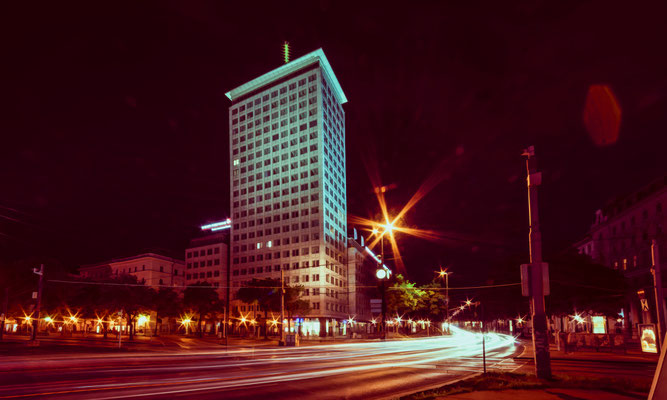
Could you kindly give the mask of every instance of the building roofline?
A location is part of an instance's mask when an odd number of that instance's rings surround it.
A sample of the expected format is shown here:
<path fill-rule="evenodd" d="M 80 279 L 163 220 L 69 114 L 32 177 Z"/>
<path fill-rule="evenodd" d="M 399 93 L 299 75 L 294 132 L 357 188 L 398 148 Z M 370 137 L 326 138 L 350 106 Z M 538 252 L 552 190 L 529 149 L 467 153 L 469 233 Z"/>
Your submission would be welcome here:
<path fill-rule="evenodd" d="M 346 103 L 347 99 L 321 47 L 320 48 L 258 77 L 225 93 L 225 94 L 232 102 L 243 96 L 269 84 L 281 78 L 304 68 L 318 61 L 327 76 L 336 97 L 340 104 Z"/>
<path fill-rule="evenodd" d="M 172 262 L 178 263 L 185 264 L 184 260 L 181 260 L 155 253 L 143 253 L 138 255 L 128 257 L 111 259 L 112 260 L 91 264 L 83 265 L 78 269 L 98 267 L 109 265 L 113 263 L 129 261 L 141 258 L 150 257 Z"/>

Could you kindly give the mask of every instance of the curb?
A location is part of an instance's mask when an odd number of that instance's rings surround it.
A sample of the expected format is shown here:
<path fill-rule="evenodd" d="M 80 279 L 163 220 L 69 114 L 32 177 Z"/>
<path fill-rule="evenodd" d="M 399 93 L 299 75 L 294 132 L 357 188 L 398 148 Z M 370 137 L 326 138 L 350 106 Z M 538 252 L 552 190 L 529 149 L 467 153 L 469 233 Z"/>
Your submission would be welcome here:
<path fill-rule="evenodd" d="M 587 362 L 614 362 L 618 363 L 639 364 L 643 364 L 656 365 L 658 360 L 653 361 L 649 360 L 625 360 L 603 359 L 595 359 L 575 358 L 551 357 L 551 360 L 562 361 Z M 519 360 L 533 360 L 533 357 L 517 356 L 512 359 Z"/>

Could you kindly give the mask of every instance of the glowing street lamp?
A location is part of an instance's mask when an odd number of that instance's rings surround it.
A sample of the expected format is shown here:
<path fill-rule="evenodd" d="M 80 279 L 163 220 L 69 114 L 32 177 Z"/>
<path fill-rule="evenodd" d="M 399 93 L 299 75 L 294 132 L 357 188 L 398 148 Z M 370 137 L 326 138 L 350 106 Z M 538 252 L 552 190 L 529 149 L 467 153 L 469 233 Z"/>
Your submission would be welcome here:
<path fill-rule="evenodd" d="M 439 274 L 440 278 L 445 278 L 446 288 L 445 296 L 446 310 L 447 334 L 448 333 L 449 334 L 450 333 L 449 328 L 449 305 L 448 284 L 448 280 L 450 274 L 452 274 L 446 270 L 448 269 L 444 269 L 440 268 Z"/>
<path fill-rule="evenodd" d="M 188 335 L 189 328 L 192 321 L 190 316 L 186 316 L 181 318 L 181 326 L 184 326 L 185 328 L 185 334 Z"/>
<path fill-rule="evenodd" d="M 380 225 L 384 230 L 384 231 L 389 233 L 389 235 L 392 235 L 393 233 L 394 223 L 395 221 L 391 222 L 387 222 L 386 224 L 380 224 Z M 384 235 L 384 232 L 383 233 Z"/>

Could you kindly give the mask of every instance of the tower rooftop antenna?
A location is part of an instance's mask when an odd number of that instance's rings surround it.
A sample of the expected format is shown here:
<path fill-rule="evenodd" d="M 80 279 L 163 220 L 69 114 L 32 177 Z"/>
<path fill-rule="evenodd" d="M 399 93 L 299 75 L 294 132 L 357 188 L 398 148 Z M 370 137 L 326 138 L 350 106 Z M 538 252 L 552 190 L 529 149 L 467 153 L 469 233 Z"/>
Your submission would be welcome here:
<path fill-rule="evenodd" d="M 282 45 L 282 49 L 284 62 L 285 64 L 289 63 L 290 59 L 291 51 L 290 46 L 288 41 L 284 41 L 284 42 Z"/>

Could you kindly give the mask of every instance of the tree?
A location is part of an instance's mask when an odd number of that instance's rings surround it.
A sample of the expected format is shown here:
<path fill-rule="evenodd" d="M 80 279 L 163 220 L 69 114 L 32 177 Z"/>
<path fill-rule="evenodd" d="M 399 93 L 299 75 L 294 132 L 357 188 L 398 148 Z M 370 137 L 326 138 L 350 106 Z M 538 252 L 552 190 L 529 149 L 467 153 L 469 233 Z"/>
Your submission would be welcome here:
<path fill-rule="evenodd" d="M 174 289 L 165 287 L 160 287 L 156 293 L 153 301 L 156 314 L 155 326 L 154 331 L 154 336 L 158 336 L 158 323 L 162 324 L 161 318 L 170 317 L 174 317 L 179 315 L 182 304 L 178 294 Z"/>
<path fill-rule="evenodd" d="M 445 295 L 440 284 L 435 282 L 432 282 L 423 286 L 423 294 L 418 298 L 416 310 L 420 317 L 427 318 L 432 318 L 436 320 L 444 319 L 446 303 Z"/>
<path fill-rule="evenodd" d="M 250 304 L 258 304 L 264 312 L 264 321 L 263 326 L 265 339 L 268 339 L 268 331 L 267 327 L 268 311 L 280 311 L 280 280 L 269 278 L 259 279 L 253 278 L 247 285 L 239 289 L 238 294 L 239 299 L 245 303 Z"/>
<path fill-rule="evenodd" d="M 400 274 L 396 275 L 394 283 L 387 290 L 386 296 L 387 304 L 387 309 L 389 313 L 394 313 L 402 315 L 413 313 L 417 308 L 421 297 L 425 295 L 425 291 L 416 288 L 416 284 L 407 280 Z"/>
<path fill-rule="evenodd" d="M 189 308 L 198 315 L 198 334 L 201 338 L 203 334 L 202 322 L 206 315 L 216 310 L 219 306 L 219 297 L 217 292 L 208 282 L 204 281 L 187 286 L 184 293 L 183 303 L 185 307 Z"/>
<path fill-rule="evenodd" d="M 548 313 L 555 315 L 565 315 L 572 314 L 575 310 L 582 311 L 590 311 L 612 317 L 617 319 L 619 310 L 625 306 L 625 295 L 627 287 L 624 277 L 620 272 L 595 263 L 587 256 L 572 252 L 566 252 L 550 259 L 549 266 L 551 294 L 546 297 Z"/>
<path fill-rule="evenodd" d="M 138 282 L 137 277 L 132 275 L 122 274 L 105 282 L 111 284 L 104 286 L 104 297 L 108 299 L 109 308 L 117 310 L 123 310 L 128 321 L 129 329 L 129 340 L 133 340 L 135 332 L 135 319 L 139 314 L 150 310 L 152 306 L 152 301 L 155 295 L 154 290 Z"/>
<path fill-rule="evenodd" d="M 293 315 L 294 316 L 303 316 L 307 315 L 310 311 L 310 305 L 309 301 L 302 299 L 301 296 L 305 289 L 303 285 L 295 285 L 291 286 L 285 286 L 285 308 L 287 312 L 288 320 L 288 325 Z"/>

